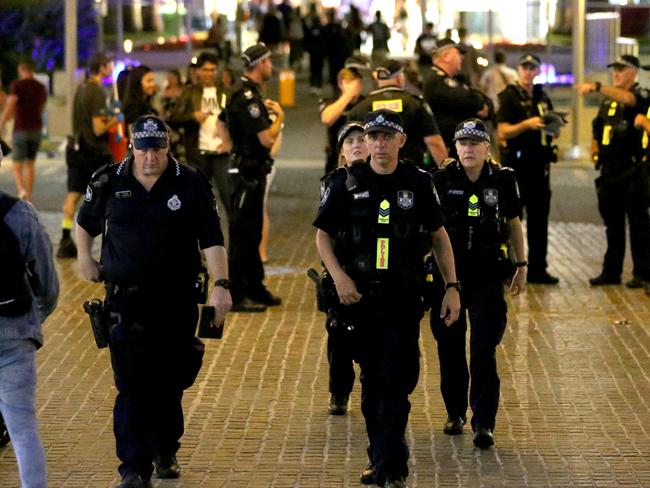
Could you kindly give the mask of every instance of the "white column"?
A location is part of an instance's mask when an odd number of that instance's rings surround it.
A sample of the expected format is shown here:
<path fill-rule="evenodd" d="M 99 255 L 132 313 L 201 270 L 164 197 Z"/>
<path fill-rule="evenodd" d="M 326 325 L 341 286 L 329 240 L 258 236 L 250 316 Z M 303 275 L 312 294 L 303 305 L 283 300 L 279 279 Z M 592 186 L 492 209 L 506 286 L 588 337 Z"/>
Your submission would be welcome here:
<path fill-rule="evenodd" d="M 65 16 L 65 64 L 67 88 L 66 93 L 66 109 L 67 115 L 66 119 L 69 124 L 67 133 L 72 134 L 72 125 L 73 103 L 76 86 L 75 74 L 77 69 L 78 52 L 77 47 L 77 0 L 65 0 L 64 12 Z"/>
<path fill-rule="evenodd" d="M 585 20 L 586 0 L 573 0 L 573 11 L 572 42 L 573 58 L 572 69 L 574 76 L 574 83 L 579 84 L 584 82 L 584 72 L 585 68 L 584 63 L 585 41 Z M 583 121 L 583 98 L 573 89 L 572 138 L 571 156 L 578 159 L 584 152 L 580 147 L 580 135 L 582 131 Z"/>

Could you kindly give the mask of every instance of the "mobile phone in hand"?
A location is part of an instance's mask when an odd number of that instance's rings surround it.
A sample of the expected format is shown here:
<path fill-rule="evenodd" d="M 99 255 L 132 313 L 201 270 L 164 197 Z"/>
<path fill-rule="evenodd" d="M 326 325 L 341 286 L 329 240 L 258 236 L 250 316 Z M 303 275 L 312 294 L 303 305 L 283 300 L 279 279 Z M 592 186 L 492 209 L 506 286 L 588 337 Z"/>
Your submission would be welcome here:
<path fill-rule="evenodd" d="M 200 315 L 198 333 L 198 338 L 217 339 L 222 338 L 224 326 L 224 322 L 213 326 L 213 322 L 215 317 L 215 309 L 211 306 L 203 305 L 200 310 Z"/>

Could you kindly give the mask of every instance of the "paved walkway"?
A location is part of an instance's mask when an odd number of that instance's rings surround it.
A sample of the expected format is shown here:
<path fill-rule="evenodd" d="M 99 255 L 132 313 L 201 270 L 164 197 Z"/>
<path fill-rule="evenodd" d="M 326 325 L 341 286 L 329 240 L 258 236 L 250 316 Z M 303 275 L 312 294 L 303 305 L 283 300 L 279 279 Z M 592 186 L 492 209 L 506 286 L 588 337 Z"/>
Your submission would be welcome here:
<path fill-rule="evenodd" d="M 483 452 L 474 449 L 469 429 L 462 437 L 447 437 L 440 430 L 445 417 L 440 394 L 435 344 L 425 319 L 422 329 L 422 370 L 419 384 L 412 398 L 412 412 L 407 437 L 412 449 L 410 487 L 581 487 L 650 486 L 650 334 L 650 300 L 642 292 L 621 287 L 589 288 L 585 278 L 597 273 L 603 251 L 603 228 L 592 223 L 552 223 L 549 262 L 562 281 L 558 287 L 529 287 L 527 293 L 511 302 L 509 325 L 498 355 L 503 391 L 496 431 L 496 448 Z M 286 305 L 260 315 L 231 314 L 222 341 L 210 341 L 198 382 L 185 395 L 186 431 L 179 457 L 185 473 L 179 481 L 156 481 L 156 487 L 306 488 L 359 486 L 358 475 L 365 462 L 366 440 L 357 384 L 352 396 L 350 415 L 331 418 L 327 413 L 327 365 L 323 316 L 316 311 L 313 290 L 304 269 L 318 264 L 310 223 L 317 205 L 317 168 L 297 163 L 280 166 L 272 195 L 272 235 L 268 284 L 285 299 Z M 62 286 L 61 304 L 45 326 L 46 343 L 38 355 L 38 412 L 48 462 L 50 487 L 111 487 L 117 482 L 111 414 L 115 394 L 107 350 L 97 351 L 81 307 L 82 301 L 100 293 L 100 287 L 80 281 L 73 261 L 58 262 Z M 19 485 L 12 449 L 0 450 L 0 488 L 15 488 Z"/>

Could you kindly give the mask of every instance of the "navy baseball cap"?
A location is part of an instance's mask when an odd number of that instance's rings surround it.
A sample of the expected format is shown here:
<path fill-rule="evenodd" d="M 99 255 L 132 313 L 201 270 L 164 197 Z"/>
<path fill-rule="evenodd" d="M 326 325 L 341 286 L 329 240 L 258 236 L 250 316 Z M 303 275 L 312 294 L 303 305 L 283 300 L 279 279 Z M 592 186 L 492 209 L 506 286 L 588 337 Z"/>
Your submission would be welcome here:
<path fill-rule="evenodd" d="M 403 66 L 398 60 L 387 59 L 377 65 L 374 71 L 378 80 L 386 80 L 391 79 L 397 76 L 398 74 L 403 72 Z"/>
<path fill-rule="evenodd" d="M 345 60 L 344 67 L 359 72 L 370 71 L 371 67 L 369 58 L 366 55 L 358 53 L 360 54 L 355 54 L 349 57 Z"/>
<path fill-rule="evenodd" d="M 381 109 L 368 113 L 364 118 L 364 135 L 374 132 L 399 133 L 404 134 L 404 123 L 401 116 L 397 112 L 386 109 Z"/>
<path fill-rule="evenodd" d="M 339 152 L 344 140 L 349 134 L 351 132 L 355 130 L 361 131 L 363 134 L 364 130 L 364 125 L 360 122 L 356 121 L 352 121 L 347 123 L 343 126 L 341 128 L 338 132 L 337 139 L 337 147 Z"/>
<path fill-rule="evenodd" d="M 476 118 L 472 118 L 464 121 L 456 126 L 453 142 L 462 139 L 466 139 L 481 140 L 490 143 L 490 137 L 489 132 L 484 122 Z"/>
<path fill-rule="evenodd" d="M 607 65 L 607 68 L 618 67 L 624 68 L 627 67 L 638 69 L 640 68 L 640 63 L 638 57 L 631 55 L 626 54 L 621 56 L 611 63 Z"/>
<path fill-rule="evenodd" d="M 143 150 L 144 149 L 159 149 L 168 147 L 168 136 L 166 124 L 161 119 L 154 115 L 147 115 L 137 118 L 132 127 L 132 142 L 135 149 Z"/>
<path fill-rule="evenodd" d="M 243 62 L 246 69 L 252 69 L 258 64 L 265 59 L 271 57 L 271 52 L 265 44 L 260 42 L 260 43 L 254 45 L 249 47 L 242 53 L 241 57 Z"/>
<path fill-rule="evenodd" d="M 518 64 L 521 66 L 522 65 L 527 65 L 525 64 L 531 65 L 536 68 L 538 68 L 542 65 L 540 58 L 534 54 L 530 53 L 526 53 L 521 56 Z"/>

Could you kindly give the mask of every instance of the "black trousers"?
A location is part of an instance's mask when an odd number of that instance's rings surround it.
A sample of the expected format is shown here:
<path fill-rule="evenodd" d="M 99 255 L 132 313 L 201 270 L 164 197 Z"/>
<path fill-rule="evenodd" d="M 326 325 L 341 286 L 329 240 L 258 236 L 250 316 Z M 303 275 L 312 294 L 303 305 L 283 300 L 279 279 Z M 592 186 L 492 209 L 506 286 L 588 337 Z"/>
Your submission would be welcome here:
<path fill-rule="evenodd" d="M 316 52 L 310 51 L 309 56 L 310 80 L 309 78 L 310 87 L 321 88 L 323 83 L 324 54 Z"/>
<path fill-rule="evenodd" d="M 330 393 L 338 396 L 349 396 L 353 387 L 355 376 L 353 364 L 354 351 L 353 334 L 347 327 L 346 318 L 341 314 L 334 315 L 330 314 L 327 319 L 326 326 L 328 334 L 327 347 L 327 354 L 329 366 L 329 389 Z"/>
<path fill-rule="evenodd" d="M 633 275 L 641 279 L 650 280 L 650 217 L 648 213 L 648 176 L 646 171 L 640 169 L 622 180 L 601 175 L 596 181 L 599 211 L 606 228 L 607 249 L 604 258 L 602 271 L 604 275 L 613 278 L 618 278 L 622 275 L 626 243 L 625 226 L 626 216 L 629 226 L 631 251 L 633 263 Z"/>
<path fill-rule="evenodd" d="M 551 196 L 550 181 L 550 163 L 532 160 L 514 161 L 511 166 L 515 171 L 527 225 L 528 265 L 530 275 L 544 273 L 547 267 L 548 229 Z"/>
<path fill-rule="evenodd" d="M 252 297 L 264 291 L 264 269 L 259 252 L 259 246 L 262 234 L 264 198 L 266 186 L 266 179 L 264 175 L 254 179 L 244 179 L 240 176 L 234 176 L 233 181 L 233 192 L 231 198 L 231 210 L 229 226 L 229 267 L 232 284 L 231 289 L 231 296 L 235 303 L 246 297 Z"/>
<path fill-rule="evenodd" d="M 193 337 L 197 319 L 197 305 L 191 298 L 181 299 L 177 296 L 150 295 L 137 293 L 125 296 L 119 294 L 107 296 L 107 308 L 112 314 L 112 326 L 110 336 L 110 351 L 115 383 L 118 392 L 114 408 L 114 431 L 116 442 L 116 453 L 121 462 L 118 470 L 123 477 L 129 474 L 138 474 L 147 479 L 152 475 L 152 460 L 157 457 L 175 455 L 180 446 L 180 440 L 184 431 L 183 415 L 181 402 L 184 389 L 190 386 L 200 367 L 200 358 L 195 356 Z M 169 302 L 168 308 L 159 304 Z"/>
<path fill-rule="evenodd" d="M 230 208 L 232 189 L 232 185 L 230 176 L 228 172 L 230 164 L 230 154 L 202 153 L 200 158 L 197 162 L 196 166 L 204 173 L 209 180 L 216 188 L 227 215 L 230 215 Z"/>
<path fill-rule="evenodd" d="M 405 440 L 405 434 L 410 408 L 409 396 L 416 387 L 419 376 L 419 324 L 424 312 L 420 297 L 391 295 L 382 300 L 362 302 L 354 306 L 356 310 L 359 337 L 355 347 L 355 356 L 361 367 L 360 379 L 362 387 L 361 409 L 365 419 L 369 445 L 368 452 L 370 461 L 375 467 L 379 486 L 388 478 L 408 475 L 408 447 Z"/>
<path fill-rule="evenodd" d="M 463 278 L 463 290 L 461 296 L 461 311 L 458 321 L 449 327 L 440 320 L 437 313 L 431 313 L 430 322 L 432 331 L 437 343 L 441 375 L 441 391 L 449 417 L 466 418 L 469 390 L 469 402 L 473 411 L 472 427 L 481 426 L 494 429 L 500 394 L 500 382 L 496 361 L 496 346 L 500 343 L 505 331 L 507 316 L 507 306 L 503 296 L 503 283 L 499 280 L 484 276 L 474 279 Z M 468 370 L 466 355 L 466 335 L 467 325 L 466 312 L 468 312 L 471 326 L 470 339 L 470 362 Z M 439 310 L 444 291 L 439 289 L 432 308 L 433 312 Z"/>

